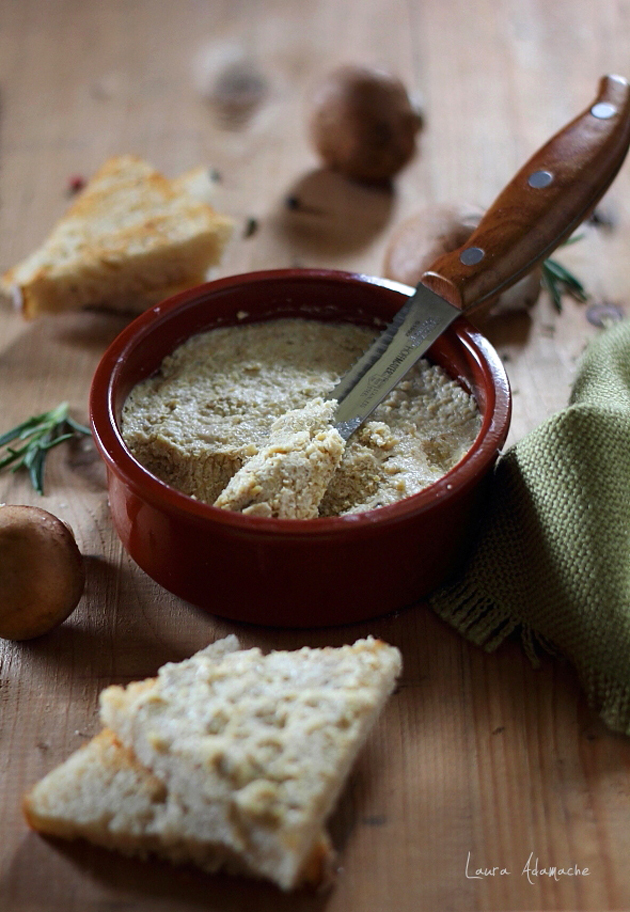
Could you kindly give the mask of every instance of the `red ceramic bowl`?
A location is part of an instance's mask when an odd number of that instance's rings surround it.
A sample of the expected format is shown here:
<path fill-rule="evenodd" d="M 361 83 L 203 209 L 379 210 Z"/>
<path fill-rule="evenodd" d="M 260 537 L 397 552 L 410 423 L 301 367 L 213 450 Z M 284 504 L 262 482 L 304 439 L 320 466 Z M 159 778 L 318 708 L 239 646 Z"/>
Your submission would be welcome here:
<path fill-rule="evenodd" d="M 279 626 L 304 627 L 344 624 L 374 617 L 411 604 L 449 576 L 468 544 L 488 475 L 507 436 L 511 404 L 509 386 L 501 361 L 488 341 L 461 317 L 434 343 L 428 355 L 475 396 L 483 417 L 482 429 L 468 453 L 447 475 L 423 491 L 400 502 L 361 514 L 311 520 L 284 520 L 245 516 L 205 505 L 164 484 L 135 460 L 120 436 L 120 414 L 131 387 L 158 369 L 163 358 L 191 335 L 216 327 L 247 321 L 296 316 L 380 326 L 390 320 L 412 290 L 406 286 L 362 275 L 320 270 L 278 270 L 229 277 L 194 288 L 153 307 L 133 321 L 107 349 L 94 375 L 90 403 L 93 436 L 107 467 L 111 512 L 116 529 L 130 555 L 150 576 L 168 590 L 214 614 L 240 621 Z"/>

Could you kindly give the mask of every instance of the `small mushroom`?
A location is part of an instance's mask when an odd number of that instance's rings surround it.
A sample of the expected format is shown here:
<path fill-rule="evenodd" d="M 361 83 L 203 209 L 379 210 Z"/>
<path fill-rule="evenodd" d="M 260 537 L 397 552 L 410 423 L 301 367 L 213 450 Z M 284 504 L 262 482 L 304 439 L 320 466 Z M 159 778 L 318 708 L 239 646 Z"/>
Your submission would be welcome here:
<path fill-rule="evenodd" d="M 310 133 L 313 144 L 327 166 L 357 181 L 375 183 L 388 181 L 410 161 L 416 149 L 416 136 L 422 125 L 422 114 L 410 98 L 404 85 L 398 78 L 381 69 L 347 65 L 334 70 L 315 92 L 310 123 Z"/>
<path fill-rule="evenodd" d="M 385 256 L 384 271 L 386 277 L 414 286 L 419 282 L 422 275 L 440 255 L 454 251 L 465 244 L 479 223 L 483 214 L 481 209 L 473 205 L 431 207 L 419 212 L 400 224 L 391 237 Z"/>
<path fill-rule="evenodd" d="M 0 637 L 12 640 L 25 640 L 47 633 L 66 619 L 77 605 L 84 589 L 85 579 L 82 557 L 73 535 L 68 526 L 54 515 L 40 508 L 26 505 L 0 505 Z"/>
<path fill-rule="evenodd" d="M 483 216 L 483 210 L 473 205 L 429 207 L 403 222 L 392 235 L 385 254 L 384 273 L 386 277 L 413 286 L 417 285 L 422 275 L 440 255 L 456 250 L 467 242 Z M 492 301 L 481 314 L 494 316 L 508 312 L 528 309 L 536 303 L 541 289 L 541 268 L 536 268 Z M 479 313 L 473 317 L 479 323 Z"/>

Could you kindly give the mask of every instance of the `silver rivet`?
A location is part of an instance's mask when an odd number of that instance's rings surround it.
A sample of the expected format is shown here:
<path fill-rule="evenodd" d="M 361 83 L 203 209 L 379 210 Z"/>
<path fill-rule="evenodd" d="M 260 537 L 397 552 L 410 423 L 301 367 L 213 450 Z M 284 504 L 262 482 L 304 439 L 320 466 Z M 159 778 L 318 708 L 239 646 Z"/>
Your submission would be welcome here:
<path fill-rule="evenodd" d="M 461 263 L 468 266 L 472 266 L 477 264 L 485 257 L 485 253 L 481 248 L 475 247 L 470 247 L 463 251 L 459 258 Z"/>
<path fill-rule="evenodd" d="M 609 119 L 617 113 L 617 109 L 613 104 L 605 102 L 600 102 L 591 107 L 590 113 L 598 119 Z"/>
<path fill-rule="evenodd" d="M 551 172 L 544 170 L 539 170 L 534 172 L 529 176 L 528 181 L 529 186 L 536 189 L 544 188 L 550 184 L 553 180 L 553 176 Z"/>

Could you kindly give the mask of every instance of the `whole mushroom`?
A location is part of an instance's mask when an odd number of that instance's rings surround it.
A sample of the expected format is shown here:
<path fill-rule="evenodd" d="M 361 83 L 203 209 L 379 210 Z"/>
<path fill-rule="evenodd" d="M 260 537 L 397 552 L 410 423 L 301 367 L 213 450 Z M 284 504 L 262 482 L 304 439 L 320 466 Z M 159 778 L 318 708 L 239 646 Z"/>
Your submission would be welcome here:
<path fill-rule="evenodd" d="M 40 508 L 26 505 L 0 505 L 0 637 L 13 640 L 25 640 L 47 633 L 66 619 L 78 604 L 84 589 L 85 577 L 82 557 L 73 535 L 65 523 L 52 514 Z"/>
<path fill-rule="evenodd" d="M 334 70 L 315 91 L 310 122 L 310 133 L 313 144 L 327 166 L 357 181 L 375 183 L 387 181 L 400 171 L 414 155 L 416 147 L 416 136 L 422 125 L 422 114 L 410 98 L 404 85 L 397 77 L 381 69 L 362 66 L 347 65 Z"/>
<path fill-rule="evenodd" d="M 383 270 L 386 277 L 411 286 L 417 285 L 423 274 L 440 255 L 456 250 L 467 242 L 483 216 L 483 210 L 473 205 L 462 205 L 429 207 L 402 222 L 393 234 L 386 250 Z M 490 302 L 480 313 L 472 314 L 476 323 L 486 315 L 494 316 L 508 312 L 528 309 L 536 303 L 541 289 L 541 268 L 536 268 Z"/>

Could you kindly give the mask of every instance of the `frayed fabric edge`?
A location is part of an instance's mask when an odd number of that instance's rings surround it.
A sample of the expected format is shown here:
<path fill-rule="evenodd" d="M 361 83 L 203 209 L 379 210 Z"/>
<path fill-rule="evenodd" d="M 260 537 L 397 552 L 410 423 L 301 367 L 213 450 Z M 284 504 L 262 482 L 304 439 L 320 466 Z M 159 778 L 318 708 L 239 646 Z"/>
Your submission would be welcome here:
<path fill-rule="evenodd" d="M 575 663 L 544 636 L 487 597 L 480 595 L 466 586 L 456 584 L 428 599 L 428 604 L 435 613 L 468 640 L 489 653 L 493 652 L 509 637 L 515 633 L 519 636 L 524 651 L 534 668 L 541 667 L 541 655 L 545 654 L 570 661 L 575 668 L 589 705 L 612 731 L 630 736 L 630 686 L 614 680 L 604 674 L 592 669 L 584 669 Z"/>
<path fill-rule="evenodd" d="M 530 626 L 487 597 L 481 595 L 476 591 L 471 591 L 467 585 L 454 585 L 429 598 L 428 602 L 431 608 L 440 618 L 448 623 L 468 640 L 488 652 L 494 652 L 507 638 L 516 633 L 519 635 L 525 653 L 534 667 L 539 667 L 541 662 L 540 653 L 559 655 L 554 646 Z"/>

